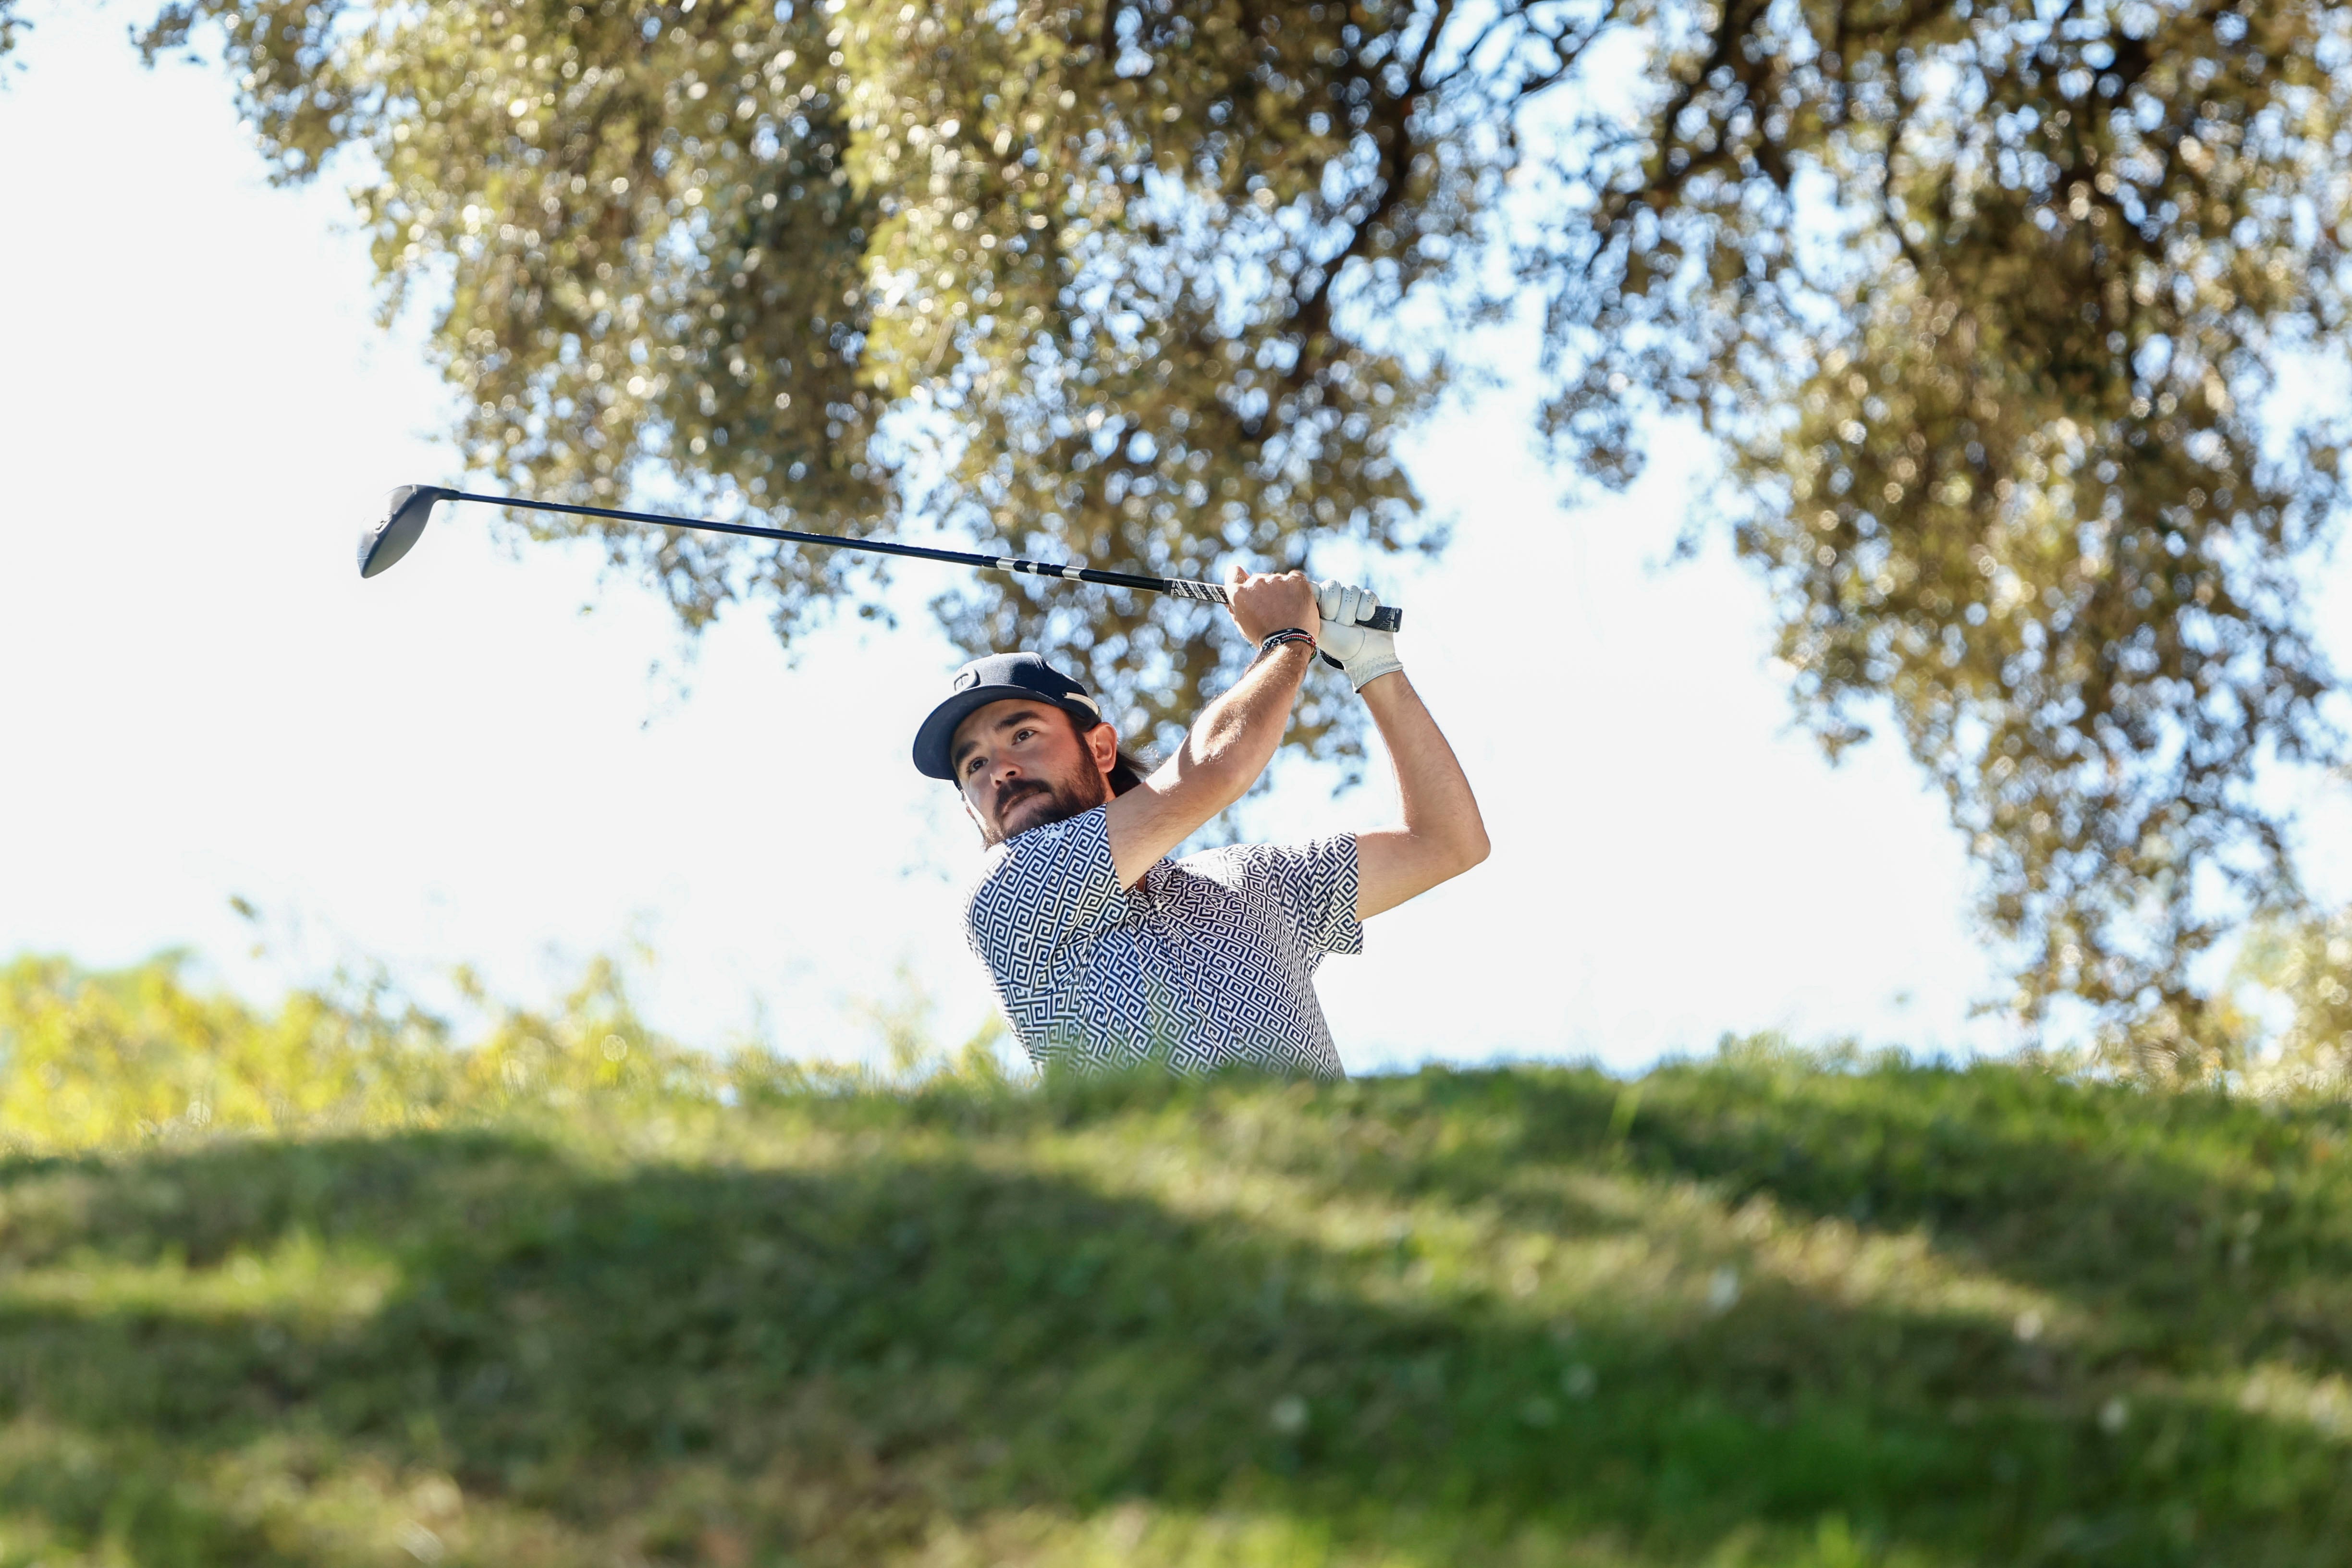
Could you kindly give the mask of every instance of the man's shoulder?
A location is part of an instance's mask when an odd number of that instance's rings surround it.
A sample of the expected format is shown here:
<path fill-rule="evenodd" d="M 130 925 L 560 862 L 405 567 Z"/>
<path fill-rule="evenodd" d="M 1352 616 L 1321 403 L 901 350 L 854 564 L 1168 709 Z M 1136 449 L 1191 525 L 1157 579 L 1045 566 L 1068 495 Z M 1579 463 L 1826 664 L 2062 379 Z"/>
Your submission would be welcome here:
<path fill-rule="evenodd" d="M 1353 855 L 1355 835 L 1344 834 L 1294 841 L 1238 843 L 1204 849 L 1174 863 L 1179 868 L 1222 882 L 1235 883 L 1277 878 L 1302 868 Z"/>
<path fill-rule="evenodd" d="M 967 889 L 965 903 L 968 915 L 976 912 L 983 904 L 1003 899 L 1036 883 L 1098 873 L 1111 867 L 1104 809 L 1098 806 L 1061 821 L 1042 825 L 990 847 Z"/>
<path fill-rule="evenodd" d="M 1226 889 L 1244 904 L 1272 916 L 1276 925 L 1317 951 L 1354 952 L 1360 950 L 1360 927 L 1356 917 L 1360 873 L 1357 840 L 1351 833 L 1297 842 L 1235 845 L 1187 859 L 1182 865 L 1202 879 Z"/>
<path fill-rule="evenodd" d="M 1100 939 L 1133 917 L 1133 910 L 1118 878 L 1099 807 L 1062 822 L 1030 830 L 995 848 L 970 892 L 964 910 L 968 941 L 1004 984 L 1017 988 L 1045 984 Z"/>
<path fill-rule="evenodd" d="M 1250 862 L 1249 852 L 1258 847 L 1251 844 L 1232 844 L 1204 848 L 1164 863 L 1178 872 L 1232 886 L 1244 877 Z"/>

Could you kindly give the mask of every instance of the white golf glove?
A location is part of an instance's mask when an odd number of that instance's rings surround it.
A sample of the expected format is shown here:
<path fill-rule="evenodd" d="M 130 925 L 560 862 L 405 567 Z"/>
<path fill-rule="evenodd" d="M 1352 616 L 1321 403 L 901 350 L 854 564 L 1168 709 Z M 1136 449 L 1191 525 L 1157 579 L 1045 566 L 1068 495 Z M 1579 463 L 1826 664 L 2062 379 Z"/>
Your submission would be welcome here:
<path fill-rule="evenodd" d="M 1317 584 L 1318 610 L 1322 621 L 1318 647 L 1326 662 L 1342 669 L 1355 689 L 1360 692 L 1371 679 L 1403 668 L 1395 650 L 1394 634 L 1355 624 L 1360 616 L 1368 616 L 1381 603 L 1372 590 L 1328 580 Z"/>

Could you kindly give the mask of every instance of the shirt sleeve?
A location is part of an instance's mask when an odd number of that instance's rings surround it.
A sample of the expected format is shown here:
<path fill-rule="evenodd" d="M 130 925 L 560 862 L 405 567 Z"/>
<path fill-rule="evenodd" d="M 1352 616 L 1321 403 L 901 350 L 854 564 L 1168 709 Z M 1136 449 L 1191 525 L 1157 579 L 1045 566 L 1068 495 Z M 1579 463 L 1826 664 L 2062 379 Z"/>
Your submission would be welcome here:
<path fill-rule="evenodd" d="M 1285 917 L 1307 952 L 1359 954 L 1363 949 L 1362 927 L 1356 914 L 1359 888 L 1358 847 L 1354 834 L 1345 834 L 1294 845 L 1241 845 L 1221 852 L 1240 890 L 1270 903 Z"/>
<path fill-rule="evenodd" d="M 1098 806 L 1072 818 L 1024 832 L 992 852 L 994 858 L 971 893 L 967 905 L 967 933 L 973 951 L 1008 990 L 1030 990 L 1048 985 L 1073 944 L 1117 926 L 1126 916 L 1126 900 L 1108 846 L 1105 812 Z"/>

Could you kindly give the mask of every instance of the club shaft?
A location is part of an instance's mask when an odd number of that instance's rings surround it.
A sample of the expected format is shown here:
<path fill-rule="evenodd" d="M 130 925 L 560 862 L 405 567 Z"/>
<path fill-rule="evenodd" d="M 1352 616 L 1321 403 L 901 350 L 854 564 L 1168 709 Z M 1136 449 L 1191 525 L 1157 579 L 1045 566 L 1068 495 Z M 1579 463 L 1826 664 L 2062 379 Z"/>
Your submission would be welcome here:
<path fill-rule="evenodd" d="M 620 521 L 953 563 L 981 569 L 1160 593 L 1197 601 L 1222 604 L 1230 602 L 1223 585 L 1195 580 L 1169 578 L 910 544 L 891 541 L 835 536 L 755 525 L 460 491 L 450 494 L 448 500 Z M 1393 631 L 1401 627 L 1402 611 L 1393 606 L 1381 605 L 1365 624 L 1375 629 Z"/>

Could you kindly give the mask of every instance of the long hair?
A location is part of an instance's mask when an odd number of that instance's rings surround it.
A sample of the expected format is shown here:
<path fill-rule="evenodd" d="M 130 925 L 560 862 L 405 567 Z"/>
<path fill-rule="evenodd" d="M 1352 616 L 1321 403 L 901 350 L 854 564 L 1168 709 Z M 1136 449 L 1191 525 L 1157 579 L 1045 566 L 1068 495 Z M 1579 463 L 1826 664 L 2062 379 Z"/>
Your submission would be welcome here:
<path fill-rule="evenodd" d="M 1115 797 L 1140 785 L 1145 774 L 1150 771 L 1149 765 L 1122 748 L 1117 752 L 1114 764 L 1108 776 Z M 1066 707 L 1062 710 L 1069 717 L 1075 733 L 1083 740 L 1086 735 L 1107 721 L 1096 717 L 1090 723 L 1077 712 Z"/>
<path fill-rule="evenodd" d="M 1108 778 L 1115 796 L 1139 786 L 1149 769 L 1139 761 L 1122 750 L 1118 754 Z"/>

